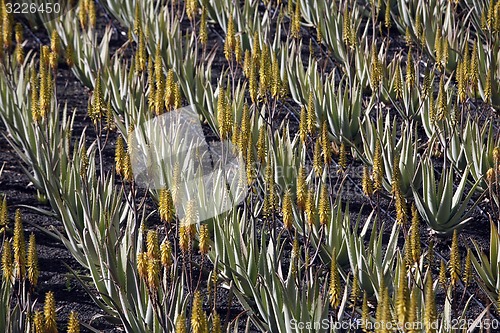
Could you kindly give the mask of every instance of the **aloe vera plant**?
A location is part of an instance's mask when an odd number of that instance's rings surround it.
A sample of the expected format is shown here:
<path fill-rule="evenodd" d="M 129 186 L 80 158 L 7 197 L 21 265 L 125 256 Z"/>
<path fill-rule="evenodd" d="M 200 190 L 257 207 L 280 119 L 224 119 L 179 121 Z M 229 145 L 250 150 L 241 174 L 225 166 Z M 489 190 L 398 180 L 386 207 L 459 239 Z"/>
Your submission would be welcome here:
<path fill-rule="evenodd" d="M 478 181 L 467 192 L 467 177 L 469 173 L 469 168 L 467 167 L 461 178 L 459 185 L 454 189 L 454 178 L 457 174 L 451 169 L 443 170 L 439 182 L 436 183 L 436 173 L 432 161 L 428 159 L 422 161 L 422 176 L 423 182 L 421 192 L 414 187 L 412 187 L 417 208 L 420 214 L 433 232 L 444 234 L 450 234 L 455 228 L 460 228 L 472 220 L 471 214 L 474 211 L 468 206 L 470 202 L 473 208 L 480 201 L 472 199 L 475 189 L 478 185 Z"/>
<path fill-rule="evenodd" d="M 499 277 L 500 259 L 500 254 L 499 250 L 500 246 L 500 237 L 497 225 L 490 218 L 490 239 L 489 250 L 487 254 L 485 254 L 477 242 L 473 242 L 477 257 L 472 255 L 472 262 L 474 267 L 480 278 L 478 281 L 480 287 L 485 291 L 492 303 L 498 307 L 498 299 L 500 292 L 500 281 Z"/>

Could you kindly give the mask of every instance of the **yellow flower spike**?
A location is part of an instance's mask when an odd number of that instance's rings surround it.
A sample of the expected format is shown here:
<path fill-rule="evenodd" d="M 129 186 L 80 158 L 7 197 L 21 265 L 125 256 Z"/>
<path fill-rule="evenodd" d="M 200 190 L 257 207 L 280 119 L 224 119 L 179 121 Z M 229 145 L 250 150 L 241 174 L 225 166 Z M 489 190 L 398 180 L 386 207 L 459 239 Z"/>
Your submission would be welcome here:
<path fill-rule="evenodd" d="M 301 109 L 300 113 L 299 132 L 300 139 L 303 144 L 305 144 L 307 137 L 307 112 L 304 106 L 302 106 Z"/>
<path fill-rule="evenodd" d="M 1 11 L 2 13 L 2 30 L 3 48 L 8 49 L 12 46 L 13 20 L 13 15 L 7 11 L 7 7 L 6 6 L 5 1 L 2 1 Z"/>
<path fill-rule="evenodd" d="M 439 89 L 437 101 L 437 120 L 441 121 L 445 119 L 447 115 L 447 94 L 445 90 L 444 83 L 444 76 L 441 76 L 440 82 L 439 85 Z"/>
<path fill-rule="evenodd" d="M 382 306 L 383 318 L 382 322 L 384 323 L 384 327 L 388 327 L 385 325 L 390 325 L 390 323 L 393 323 L 393 319 L 391 311 L 391 310 L 389 291 L 387 287 L 384 290 L 383 301 Z"/>
<path fill-rule="evenodd" d="M 399 61 L 396 65 L 396 71 L 395 69 L 394 79 L 393 92 L 395 93 L 396 99 L 401 99 L 403 95 L 403 85 L 400 62 L 399 64 Z"/>
<path fill-rule="evenodd" d="M 466 83 L 467 85 L 466 78 L 466 74 L 464 69 L 465 65 L 466 64 L 462 62 L 458 62 L 456 72 L 455 74 L 457 83 L 458 97 L 459 102 L 465 102 L 466 96 Z"/>
<path fill-rule="evenodd" d="M 96 27 L 96 22 L 97 18 L 96 14 L 95 1 L 93 0 L 88 0 L 88 19 L 89 27 L 94 28 Z"/>
<path fill-rule="evenodd" d="M 144 33 L 143 34 L 140 30 L 139 36 L 139 40 L 136 53 L 136 70 L 137 72 L 141 72 L 145 70 L 146 68 L 146 55 L 147 55 L 145 38 Z"/>
<path fill-rule="evenodd" d="M 243 56 L 243 52 L 242 48 L 241 41 L 240 37 L 236 37 L 235 40 L 235 47 L 234 51 L 235 55 L 235 59 L 238 64 L 242 64 Z"/>
<path fill-rule="evenodd" d="M 250 137 L 247 141 L 246 166 L 247 179 L 247 183 L 250 187 L 252 185 L 256 178 L 255 167 L 255 161 L 253 149 L 253 142 L 251 138 Z"/>
<path fill-rule="evenodd" d="M 319 44 L 321 45 L 322 44 L 323 38 L 320 24 L 319 24 L 317 25 L 316 26 L 316 36 L 318 43 Z"/>
<path fill-rule="evenodd" d="M 13 277 L 14 270 L 13 269 L 13 263 L 11 246 L 10 242 L 6 240 L 4 243 L 2 253 L 2 276 L 5 282 L 6 281 L 10 281 Z"/>
<path fill-rule="evenodd" d="M 227 109 L 226 105 L 227 103 L 225 95 L 225 90 L 221 87 L 219 87 L 219 93 L 217 101 L 217 118 L 220 136 L 221 140 L 225 140 L 227 138 L 227 134 L 225 130 L 226 129 L 225 124 L 225 114 Z"/>
<path fill-rule="evenodd" d="M 419 11 L 416 15 L 415 21 L 416 35 L 417 39 L 420 40 L 421 40 L 423 32 L 422 24 L 421 19 L 421 15 Z"/>
<path fill-rule="evenodd" d="M 258 160 L 260 163 L 264 163 L 266 159 L 267 153 L 267 146 L 266 142 L 267 130 L 265 125 L 261 125 L 259 129 L 259 132 L 257 144 L 257 154 Z"/>
<path fill-rule="evenodd" d="M 412 219 L 410 233 L 410 243 L 413 262 L 418 262 L 420 258 L 421 254 L 420 233 L 420 221 L 417 209 L 414 202 L 411 207 Z"/>
<path fill-rule="evenodd" d="M 45 45 L 42 48 L 41 54 L 40 69 L 39 97 L 39 103 L 40 117 L 45 118 L 48 112 L 50 105 L 52 94 L 52 80 L 50 71 L 48 69 L 50 54 L 49 47 Z"/>
<path fill-rule="evenodd" d="M 259 92 L 260 96 L 265 96 L 267 92 L 270 88 L 272 83 L 272 78 L 271 59 L 269 47 L 267 44 L 264 44 L 261 53 L 259 71 Z"/>
<path fill-rule="evenodd" d="M 378 88 L 381 82 L 381 65 L 379 60 L 378 55 L 376 44 L 377 43 L 373 42 L 371 50 L 370 65 L 370 80 L 371 88 L 374 92 Z"/>
<path fill-rule="evenodd" d="M 351 47 L 351 21 L 347 6 L 346 5 L 343 14 L 342 38 L 345 45 L 349 47 L 350 45 Z"/>
<path fill-rule="evenodd" d="M 4 195 L 1 206 L 0 207 L 0 234 L 1 234 L 7 229 L 9 221 L 8 218 L 8 211 L 7 200 L 6 195 Z"/>
<path fill-rule="evenodd" d="M 38 84 L 39 80 L 37 76 L 37 73 L 32 68 L 30 76 L 30 87 L 31 101 L 31 105 L 30 105 L 32 117 L 34 122 L 38 123 L 41 119 L 40 111 L 39 106 L 39 93 Z"/>
<path fill-rule="evenodd" d="M 330 278 L 329 295 L 330 305 L 334 308 L 339 308 L 342 298 L 341 289 L 341 284 L 339 272 L 337 266 L 336 250 L 334 249 L 332 253 L 331 265 L 330 272 Z"/>
<path fill-rule="evenodd" d="M 328 126 L 326 121 L 324 121 L 322 125 L 321 140 L 322 149 L 324 164 L 328 166 L 331 162 L 332 158 L 332 154 L 331 143 L 329 139 L 328 132 Z"/>
<path fill-rule="evenodd" d="M 307 112 L 307 130 L 309 134 L 314 135 L 315 133 L 317 120 L 315 106 L 314 100 L 314 96 L 312 91 L 310 91 L 308 99 Z"/>
<path fill-rule="evenodd" d="M 410 47 L 408 54 L 407 60 L 406 75 L 406 84 L 409 89 L 413 88 L 415 83 L 415 69 L 412 57 L 412 50 Z"/>
<path fill-rule="evenodd" d="M 225 57 L 228 61 L 232 58 L 232 54 L 235 49 L 236 42 L 235 37 L 235 30 L 233 18 L 231 14 L 230 13 L 229 17 L 226 34 L 226 37 L 224 45 L 224 53 Z"/>
<path fill-rule="evenodd" d="M 174 109 L 178 109 L 181 108 L 182 104 L 182 96 L 180 84 L 177 82 L 174 87 Z"/>
<path fill-rule="evenodd" d="M 123 175 L 125 155 L 126 155 L 124 141 L 121 135 L 119 135 L 116 141 L 115 156 L 115 170 L 117 175 Z"/>
<path fill-rule="evenodd" d="M 405 38 L 406 46 L 410 48 L 412 46 L 413 42 L 412 36 L 410 30 L 408 26 L 406 28 L 405 34 Z"/>
<path fill-rule="evenodd" d="M 133 180 L 133 175 L 131 161 L 130 154 L 127 152 L 124 157 L 123 164 L 123 179 L 128 182 L 132 182 Z"/>
<path fill-rule="evenodd" d="M 408 317 L 407 322 L 410 323 L 417 323 L 419 319 L 419 311 L 417 303 L 417 293 L 413 290 L 410 295 L 409 305 L 408 312 Z M 415 333 L 420 332 L 417 325 L 410 325 L 407 331 L 407 333 Z"/>
<path fill-rule="evenodd" d="M 45 333 L 44 315 L 43 315 L 42 311 L 38 310 L 34 312 L 33 319 L 33 333 Z"/>
<path fill-rule="evenodd" d="M 301 165 L 299 169 L 297 177 L 296 186 L 297 205 L 300 210 L 304 211 L 306 206 L 307 190 L 306 172 L 305 168 Z"/>
<path fill-rule="evenodd" d="M 391 11 L 390 0 L 387 0 L 385 6 L 386 7 L 384 20 L 385 26 L 388 30 L 390 29 L 392 25 L 391 22 Z"/>
<path fill-rule="evenodd" d="M 495 0 L 490 0 L 488 8 L 487 17 L 486 22 L 489 30 L 492 31 L 493 31 L 495 15 Z"/>
<path fill-rule="evenodd" d="M 15 53 L 16 61 L 20 64 L 24 63 L 25 56 L 23 46 L 22 47 L 23 40 L 22 25 L 18 23 L 17 23 L 15 27 L 15 34 L 16 44 Z"/>
<path fill-rule="evenodd" d="M 36 247 L 35 235 L 32 232 L 29 238 L 29 240 L 27 259 L 27 275 L 29 282 L 30 280 L 31 285 L 36 286 L 38 281 L 39 276 L 38 257 Z"/>
<path fill-rule="evenodd" d="M 161 220 L 165 222 L 166 223 L 170 223 L 173 221 L 175 213 L 174 212 L 175 208 L 174 207 L 172 196 L 170 190 L 165 188 L 160 191 L 159 202 L 159 213 Z"/>
<path fill-rule="evenodd" d="M 451 247 L 450 254 L 449 268 L 450 272 L 451 285 L 454 286 L 456 285 L 460 278 L 461 272 L 461 266 L 460 255 L 458 245 L 458 234 L 456 229 L 455 229 L 453 234 Z"/>
<path fill-rule="evenodd" d="M 194 237 L 195 229 L 195 225 L 198 221 L 198 210 L 196 206 L 196 201 L 192 200 L 187 203 L 186 213 L 185 217 L 181 220 L 181 224 L 179 230 L 179 245 L 183 253 L 190 252 L 192 249 L 192 242 Z"/>
<path fill-rule="evenodd" d="M 148 275 L 148 258 L 147 253 L 143 252 L 142 252 L 138 254 L 137 259 L 137 268 L 138 274 L 141 279 L 146 280 Z"/>
<path fill-rule="evenodd" d="M 227 101 L 225 105 L 226 109 L 224 113 L 224 117 L 223 121 L 224 131 L 226 134 L 226 138 L 230 137 L 232 133 L 234 123 L 233 118 L 234 120 L 231 100 L 231 96 L 230 87 L 228 83 L 228 86 L 226 90 L 226 93 Z"/>
<path fill-rule="evenodd" d="M 160 279 L 159 281 L 160 275 L 160 261 L 159 259 L 155 259 L 150 256 L 148 256 L 147 261 L 147 284 L 149 288 L 153 291 L 154 291 L 158 290 Z"/>
<path fill-rule="evenodd" d="M 70 68 L 74 66 L 74 53 L 73 48 L 71 44 L 68 44 L 65 50 L 65 59 L 66 63 Z"/>
<path fill-rule="evenodd" d="M 294 216 L 293 215 L 292 198 L 291 191 L 287 190 L 284 195 L 282 203 L 282 211 L 283 221 L 285 229 L 289 230 L 292 229 Z"/>
<path fill-rule="evenodd" d="M 159 244 L 158 235 L 157 231 L 153 230 L 149 230 L 147 236 L 146 244 L 148 256 L 153 259 L 156 259 L 154 260 L 160 259 L 160 255 Z"/>
<path fill-rule="evenodd" d="M 175 101 L 175 75 L 173 69 L 169 69 L 167 73 L 167 75 L 165 85 L 165 107 L 167 111 L 169 111 L 174 107 Z"/>
<path fill-rule="evenodd" d="M 434 44 L 435 59 L 437 64 L 439 65 L 441 63 L 442 57 L 442 49 L 441 51 L 442 43 L 442 32 L 441 27 L 438 26 L 435 37 Z"/>
<path fill-rule="evenodd" d="M 425 289 L 425 299 L 424 314 L 423 319 L 426 332 L 431 333 L 435 333 L 436 331 L 437 312 L 435 300 L 435 293 L 433 288 L 433 284 L 431 276 L 429 275 L 426 280 Z"/>
<path fill-rule="evenodd" d="M 323 168 L 323 160 L 321 154 L 321 142 L 318 138 L 315 143 L 313 155 L 313 168 L 315 173 L 319 178 L 322 174 Z"/>
<path fill-rule="evenodd" d="M 449 46 L 448 41 L 446 37 L 443 37 L 442 39 L 442 43 L 443 43 L 441 48 L 442 56 L 442 65 L 445 70 L 448 62 L 449 52 Z"/>
<path fill-rule="evenodd" d="M 494 13 L 495 11 L 494 18 L 495 16 L 494 31 L 496 32 L 500 32 L 500 2 L 497 2 L 495 6 L 495 8 Z"/>
<path fill-rule="evenodd" d="M 352 288 L 351 286 L 350 300 L 351 304 L 350 306 L 351 308 L 355 308 L 358 302 L 358 299 L 360 295 L 361 290 L 359 284 L 357 271 L 353 275 Z"/>
<path fill-rule="evenodd" d="M 114 118 L 113 111 L 110 100 L 109 99 L 106 107 L 105 122 L 106 126 L 106 130 L 110 131 L 114 131 L 116 128 L 115 120 Z"/>
<path fill-rule="evenodd" d="M 366 196 L 371 197 L 373 194 L 373 183 L 371 177 L 370 179 L 370 174 L 369 170 L 367 166 L 364 166 L 363 169 L 362 186 L 363 192 Z"/>
<path fill-rule="evenodd" d="M 345 144 L 343 141 L 340 146 L 339 161 L 339 165 L 343 171 L 347 169 L 347 153 L 346 149 Z"/>
<path fill-rule="evenodd" d="M 245 50 L 243 64 L 243 72 L 245 76 L 245 77 L 249 78 L 251 74 L 252 62 L 252 56 L 250 50 L 246 49 L 248 50 Z"/>
<path fill-rule="evenodd" d="M 404 262 L 405 261 L 401 261 L 399 268 L 399 278 L 396 293 L 395 307 L 396 309 L 397 320 L 400 325 L 404 325 L 407 319 L 408 311 L 409 294 L 408 287 L 407 275 L 406 266 Z"/>
<path fill-rule="evenodd" d="M 175 329 L 175 333 L 186 333 L 188 332 L 186 326 L 186 319 L 184 315 L 182 314 L 181 314 L 177 317 L 176 322 Z"/>
<path fill-rule="evenodd" d="M 491 185 L 495 180 L 496 175 L 495 170 L 494 168 L 489 168 L 486 173 L 486 178 L 487 182 Z"/>
<path fill-rule="evenodd" d="M 82 29 L 86 29 L 85 28 L 87 25 L 87 15 L 88 11 L 87 4 L 88 0 L 80 0 L 79 3 L 78 8 L 79 6 L 78 16 Z"/>
<path fill-rule="evenodd" d="M 19 209 L 17 209 L 15 215 L 15 220 L 13 240 L 14 266 L 14 274 L 17 279 L 21 280 L 25 278 L 26 272 L 26 246 L 23 227 L 22 222 L 22 218 L 21 213 Z"/>
<path fill-rule="evenodd" d="M 247 147 L 249 138 L 251 134 L 250 129 L 250 112 L 248 107 L 245 103 L 243 107 L 240 132 L 241 131 L 239 138 L 238 146 L 241 152 L 243 152 L 243 156 L 246 158 Z"/>
<path fill-rule="evenodd" d="M 253 56 L 252 59 L 252 64 L 250 69 L 249 84 L 249 92 L 252 102 L 253 103 L 257 103 L 258 99 L 258 84 L 257 80 L 258 72 L 259 67 L 258 66 L 259 58 L 257 58 Z"/>
<path fill-rule="evenodd" d="M 306 204 L 305 213 L 307 222 L 310 226 L 314 224 L 314 222 L 316 215 L 316 213 L 315 192 L 313 188 L 310 188 L 308 191 L 306 200 Z"/>
<path fill-rule="evenodd" d="M 301 29 L 300 21 L 302 16 L 301 13 L 301 2 L 297 0 L 294 13 L 292 17 L 291 28 L 291 33 L 293 38 L 299 39 L 300 37 L 300 27 Z"/>
<path fill-rule="evenodd" d="M 404 246 L 403 255 L 405 264 L 408 266 L 412 266 L 414 262 L 412 256 L 411 243 L 411 239 L 405 239 Z"/>
<path fill-rule="evenodd" d="M 185 5 L 186 3 L 186 13 L 190 21 L 192 21 L 196 18 L 197 6 L 197 0 L 186 0 Z"/>
<path fill-rule="evenodd" d="M 203 309 L 203 303 L 201 293 L 197 290 L 194 295 L 192 310 L 191 321 L 191 328 L 193 333 L 203 333 L 208 332 L 208 323 L 206 315 Z"/>
<path fill-rule="evenodd" d="M 485 103 L 489 104 L 491 103 L 492 85 L 492 70 L 490 66 L 487 71 L 486 82 L 485 81 L 484 97 Z"/>
<path fill-rule="evenodd" d="M 218 313 L 216 311 L 213 315 L 212 323 L 212 327 L 211 332 L 214 333 L 222 333 L 221 323 L 221 319 Z"/>
<path fill-rule="evenodd" d="M 80 333 L 80 324 L 79 322 L 77 313 L 75 311 L 71 311 L 69 316 L 67 329 L 67 333 Z"/>
<path fill-rule="evenodd" d="M 493 149 L 493 155 L 494 163 L 496 164 L 500 164 L 500 147 L 498 146 Z"/>
<path fill-rule="evenodd" d="M 102 82 L 101 73 L 99 72 L 98 71 L 95 84 L 95 88 L 93 94 L 92 107 L 92 111 L 90 115 L 89 113 L 89 116 L 94 123 L 94 124 L 101 119 L 103 114 L 103 110 L 105 109 L 104 95 L 102 87 Z"/>
<path fill-rule="evenodd" d="M 208 37 L 207 20 L 207 10 L 205 6 L 204 6 L 202 10 L 201 18 L 200 22 L 199 31 L 199 35 L 200 41 L 202 45 L 206 45 L 208 41 Z"/>
<path fill-rule="evenodd" d="M 210 237 L 208 227 L 206 224 L 202 224 L 201 226 L 200 224 L 199 237 L 199 251 L 201 255 L 205 255 L 208 253 L 209 249 L 209 243 Z"/>
<path fill-rule="evenodd" d="M 277 56 L 274 56 L 274 58 L 272 62 L 272 78 L 271 93 L 273 98 L 279 98 L 281 93 L 281 85 L 280 68 Z"/>
<path fill-rule="evenodd" d="M 319 220 L 321 225 L 327 225 L 330 219 L 330 208 L 331 210 L 330 198 L 328 190 L 326 184 L 323 184 L 321 190 L 320 195 L 319 206 L 318 211 L 319 209 Z"/>
<path fill-rule="evenodd" d="M 54 294 L 52 291 L 46 293 L 45 297 L 44 312 L 44 321 L 45 333 L 58 333 L 57 326 L 56 320 L 57 322 L 56 308 Z"/>
<path fill-rule="evenodd" d="M 374 193 L 382 190 L 383 186 L 382 184 L 383 178 L 383 168 L 382 155 L 380 143 L 377 139 L 373 161 L 373 169 L 372 173 L 373 183 L 373 187 Z"/>
<path fill-rule="evenodd" d="M 469 74 L 469 68 L 470 64 L 469 55 L 469 44 L 468 40 L 465 44 L 462 61 L 463 66 L 462 70 L 463 68 L 464 79 L 467 80 L 468 80 Z"/>
<path fill-rule="evenodd" d="M 170 268 L 173 263 L 172 256 L 172 247 L 171 242 L 166 239 L 161 245 L 160 247 L 161 259 L 161 263 L 166 270 Z"/>
<path fill-rule="evenodd" d="M 50 38 L 51 43 L 50 44 L 50 48 L 51 52 L 58 54 L 61 52 L 61 43 L 59 35 L 56 29 L 54 29 L 51 34 L 51 40 Z"/>
<path fill-rule="evenodd" d="M 368 322 L 369 324 L 370 318 L 368 303 L 368 297 L 366 291 L 363 292 L 362 311 L 362 317 L 361 326 L 362 330 L 366 333 L 370 332 Z"/>
<path fill-rule="evenodd" d="M 137 2 L 135 6 L 134 16 L 133 29 L 133 33 L 137 36 L 138 36 L 142 29 L 142 24 L 141 13 L 140 2 Z"/>

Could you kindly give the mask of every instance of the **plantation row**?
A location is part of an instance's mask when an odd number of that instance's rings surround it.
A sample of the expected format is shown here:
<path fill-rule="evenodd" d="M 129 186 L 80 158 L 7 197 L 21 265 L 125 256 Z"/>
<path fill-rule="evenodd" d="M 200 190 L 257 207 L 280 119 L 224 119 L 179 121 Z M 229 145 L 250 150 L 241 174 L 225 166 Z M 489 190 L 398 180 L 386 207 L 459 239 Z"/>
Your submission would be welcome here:
<path fill-rule="evenodd" d="M 264 332 L 341 332 L 333 326 L 310 329 L 290 323 L 315 323 L 360 319 L 363 331 L 387 332 L 389 326 L 374 323 L 392 323 L 403 332 L 450 332 L 453 320 L 492 319 L 500 305 L 500 239 L 497 227 L 500 216 L 500 141 L 496 113 L 500 105 L 500 1 L 487 0 L 324 1 L 319 0 L 234 2 L 222 0 L 150 1 L 106 1 L 99 9 L 93 0 L 81 0 L 75 8 L 55 20 L 43 13 L 24 14 L 22 24 L 7 12 L 5 2 L 1 0 L 2 66 L 0 85 L 0 116 L 6 128 L 6 138 L 23 163 L 23 169 L 35 188 L 49 201 L 52 211 L 37 211 L 57 218 L 64 225 L 64 233 L 50 227 L 47 232 L 62 242 L 85 271 L 85 279 L 75 273 L 96 304 L 127 332 L 225 332 L 254 329 Z M 189 104 L 217 140 L 231 142 L 231 151 L 240 163 L 237 186 L 245 195 L 231 210 L 203 220 L 203 208 L 220 199 L 220 192 L 200 186 L 188 202 L 183 199 L 182 162 L 161 170 L 169 188 L 140 188 L 133 167 L 133 135 L 144 124 Z M 0 332 L 57 332 L 53 294 L 47 295 L 43 314 L 34 307 L 38 270 L 34 235 L 25 244 L 21 213 L 17 210 L 14 224 L 9 219 L 8 198 L 3 198 L 0 225 L 3 236 Z M 58 100 L 57 75 L 60 66 L 69 66 L 77 79 L 92 91 L 86 113 L 92 124 L 76 139 L 72 132 L 76 112 Z M 490 220 L 491 234 L 487 253 L 475 242 L 460 238 L 460 231 Z M 112 53 L 113 26 L 99 30 L 97 10 L 113 18 L 128 32 L 128 41 Z M 51 44 L 26 52 L 23 31 L 46 28 Z M 221 294 L 236 299 L 246 312 L 233 319 L 219 312 Z M 104 149 L 114 143 L 116 152 L 113 172 L 105 172 Z M 434 250 L 434 242 L 444 242 L 443 236 L 452 238 L 449 254 Z M 71 315 L 68 332 L 80 331 L 76 313 Z M 350 212 L 349 201 L 366 202 L 359 212 Z M 146 208 L 149 198 L 156 204 L 153 213 Z M 152 223 L 159 216 L 163 225 Z"/>

